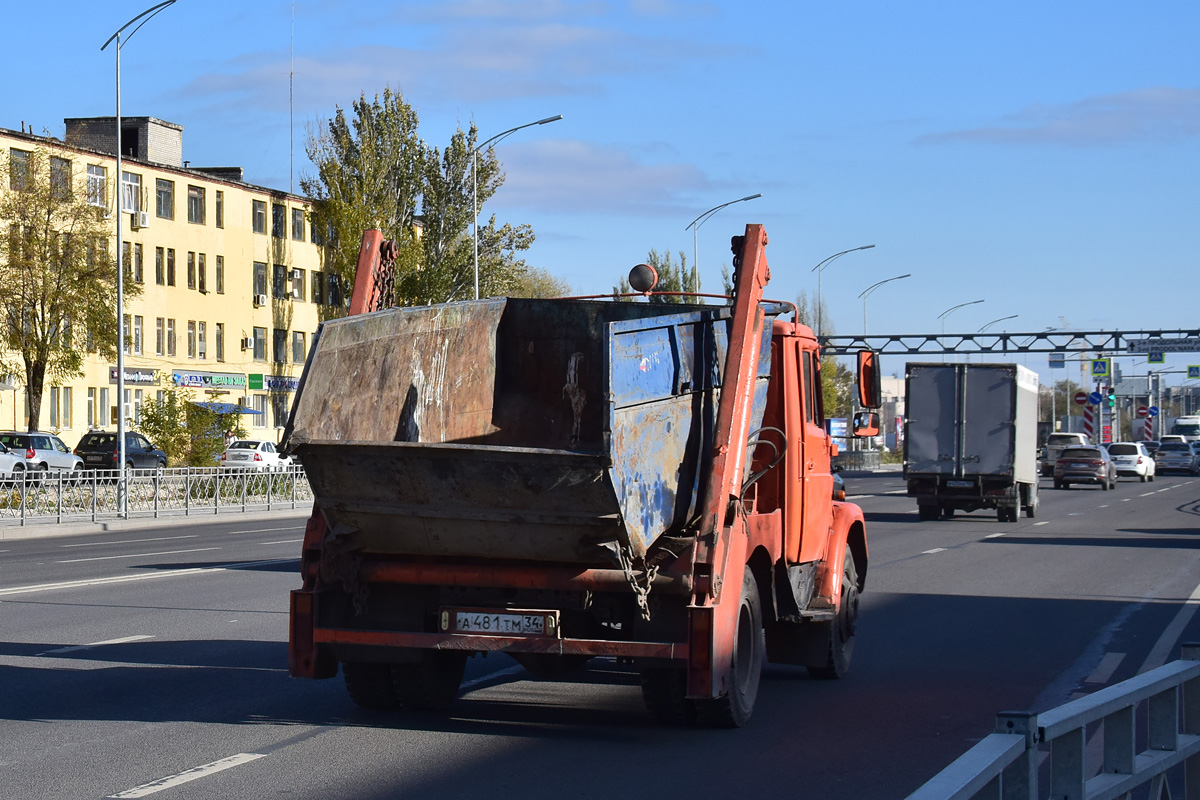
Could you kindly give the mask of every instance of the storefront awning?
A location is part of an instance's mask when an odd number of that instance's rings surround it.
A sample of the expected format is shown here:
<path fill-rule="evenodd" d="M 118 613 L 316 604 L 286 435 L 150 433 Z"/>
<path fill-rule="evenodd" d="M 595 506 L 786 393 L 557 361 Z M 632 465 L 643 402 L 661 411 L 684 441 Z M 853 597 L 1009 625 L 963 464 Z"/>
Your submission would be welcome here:
<path fill-rule="evenodd" d="M 264 415 L 264 412 L 258 411 L 235 403 L 215 402 L 207 402 L 192 401 L 193 405 L 211 410 L 219 414 L 229 414 L 233 413 L 253 415 Z"/>

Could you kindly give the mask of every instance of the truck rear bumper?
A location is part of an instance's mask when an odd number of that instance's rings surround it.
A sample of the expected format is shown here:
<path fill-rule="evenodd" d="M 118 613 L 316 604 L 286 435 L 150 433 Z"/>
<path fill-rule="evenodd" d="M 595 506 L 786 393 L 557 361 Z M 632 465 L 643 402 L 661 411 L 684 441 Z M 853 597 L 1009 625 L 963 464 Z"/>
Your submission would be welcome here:
<path fill-rule="evenodd" d="M 504 636 L 331 629 L 318 628 L 312 633 L 315 644 L 335 647 L 356 646 L 394 648 L 464 650 L 473 651 L 494 651 L 528 653 L 573 654 L 593 656 L 618 656 L 634 658 L 686 659 L 689 651 L 688 644 L 677 642 L 638 642 L 544 637 L 510 637 Z"/>

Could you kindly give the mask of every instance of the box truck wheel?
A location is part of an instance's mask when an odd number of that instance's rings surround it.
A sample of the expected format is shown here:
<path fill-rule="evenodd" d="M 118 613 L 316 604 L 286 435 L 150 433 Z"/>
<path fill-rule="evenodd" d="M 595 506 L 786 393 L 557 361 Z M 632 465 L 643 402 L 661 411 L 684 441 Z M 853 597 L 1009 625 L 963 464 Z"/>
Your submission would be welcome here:
<path fill-rule="evenodd" d="M 416 661 L 392 665 L 392 675 L 395 692 L 408 709 L 418 711 L 445 710 L 457 698 L 469 652 L 460 650 L 420 650 Z"/>
<path fill-rule="evenodd" d="M 918 504 L 918 516 L 921 521 L 932 521 L 938 519 L 939 511 L 938 507 L 936 505 L 928 504 Z"/>
<path fill-rule="evenodd" d="M 808 665 L 808 672 L 815 677 L 823 679 L 837 679 L 845 676 L 849 669 L 854 645 L 859 609 L 859 596 L 856 566 L 850 549 L 847 547 L 844 558 L 844 569 L 841 591 L 841 601 L 838 613 L 834 620 L 828 623 L 815 623 L 828 629 L 827 639 L 828 643 L 825 663 L 821 665 Z"/>
<path fill-rule="evenodd" d="M 391 665 L 386 663 L 344 662 L 342 666 L 343 678 L 350 697 L 355 704 L 362 708 L 370 710 L 392 710 L 400 707 L 399 699 L 394 691 Z"/>
<path fill-rule="evenodd" d="M 765 639 L 760 598 L 756 579 L 748 565 L 744 572 L 737 626 L 734 637 L 731 669 L 729 675 L 729 690 L 723 697 L 695 701 L 697 717 L 704 724 L 717 727 L 740 727 L 748 721 L 752 713 L 759 687 L 765 654 Z"/>

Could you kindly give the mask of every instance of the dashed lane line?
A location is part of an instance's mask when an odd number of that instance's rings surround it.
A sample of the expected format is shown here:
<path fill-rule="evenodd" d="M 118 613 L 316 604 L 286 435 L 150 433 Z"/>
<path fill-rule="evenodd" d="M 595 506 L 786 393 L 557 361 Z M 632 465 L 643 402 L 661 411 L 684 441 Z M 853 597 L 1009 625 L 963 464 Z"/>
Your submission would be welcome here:
<path fill-rule="evenodd" d="M 247 534 L 263 532 L 280 531 L 287 531 L 296 530 L 301 531 L 305 528 L 304 524 L 299 526 L 291 526 L 271 528 L 262 528 L 251 530 L 239 530 L 226 532 L 228 535 L 237 534 Z"/>
<path fill-rule="evenodd" d="M 922 555 L 923 554 L 934 554 L 945 551 L 948 548 L 934 548 L 929 550 L 923 551 Z"/>
<path fill-rule="evenodd" d="M 263 542 L 259 544 L 263 546 L 270 545 L 298 545 L 303 543 L 302 539 L 298 540 L 284 540 L 268 542 Z"/>
<path fill-rule="evenodd" d="M 1032 527 L 1044 526 L 1045 525 L 1049 524 L 1049 521 L 1043 521 L 1039 522 L 1033 523 Z"/>
<path fill-rule="evenodd" d="M 120 792 L 107 796 L 104 800 L 112 800 L 145 797 L 167 789 L 194 781 L 212 774 L 251 762 L 266 756 L 260 753 L 240 753 L 229 757 L 203 765 Z"/>
<path fill-rule="evenodd" d="M 1089 676 L 1085 679 L 1084 683 L 1091 684 L 1106 684 L 1125 657 L 1126 654 L 1112 652 L 1105 655 L 1097 666 Z"/>
<path fill-rule="evenodd" d="M 61 647 L 36 654 L 37 656 L 54 655 L 81 651 L 103 646 L 121 644 L 153 638 L 155 638 L 151 635 L 136 635 L 115 639 L 74 646 Z"/>
<path fill-rule="evenodd" d="M 1168 656 L 1174 648 L 1177 640 L 1200 607 L 1200 585 L 1199 583 L 1180 608 L 1173 620 L 1167 626 L 1151 650 L 1138 672 L 1140 674 L 1156 668 L 1166 663 Z"/>
<path fill-rule="evenodd" d="M 58 546 L 64 549 L 68 548 L 91 547 L 113 545 L 136 544 L 147 542 L 164 541 L 198 538 L 199 534 L 168 537 L 161 537 L 138 539 L 131 539 L 120 541 L 96 542 L 92 542 L 64 544 Z"/>
<path fill-rule="evenodd" d="M 247 567 L 258 567 L 274 564 L 294 563 L 294 558 L 264 560 L 233 563 L 215 567 L 207 567 L 187 568 L 175 570 L 163 570 L 149 573 L 77 580 L 63 582 L 22 586 L 0 589 L 0 597 L 51 591 L 140 581 L 229 571 Z"/>
<path fill-rule="evenodd" d="M 222 549 L 219 547 L 208 547 L 202 548 L 172 551 L 166 551 L 143 553 L 136 553 L 102 557 L 96 557 L 62 560 L 55 562 L 61 564 L 120 559 L 181 554 L 201 552 L 217 550 Z"/>
<path fill-rule="evenodd" d="M 987 539 L 991 539 L 1003 537 L 1007 534 L 1004 533 L 993 533 L 987 535 L 982 538 Z"/>

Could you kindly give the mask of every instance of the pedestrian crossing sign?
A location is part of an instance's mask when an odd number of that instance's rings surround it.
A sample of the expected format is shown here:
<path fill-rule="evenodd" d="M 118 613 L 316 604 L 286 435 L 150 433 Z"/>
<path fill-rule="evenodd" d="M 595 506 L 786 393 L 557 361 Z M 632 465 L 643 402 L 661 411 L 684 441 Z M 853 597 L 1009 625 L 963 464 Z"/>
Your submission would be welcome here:
<path fill-rule="evenodd" d="M 1153 364 L 1161 364 L 1165 363 L 1165 353 L 1161 351 L 1152 351 L 1147 353 L 1147 362 Z"/>
<path fill-rule="evenodd" d="M 1091 377 L 1096 378 L 1107 378 L 1111 376 L 1110 359 L 1093 359 L 1091 362 Z"/>
<path fill-rule="evenodd" d="M 1187 368 L 1187 376 L 1189 380 L 1194 379 L 1200 379 L 1200 365 L 1189 365 Z"/>

